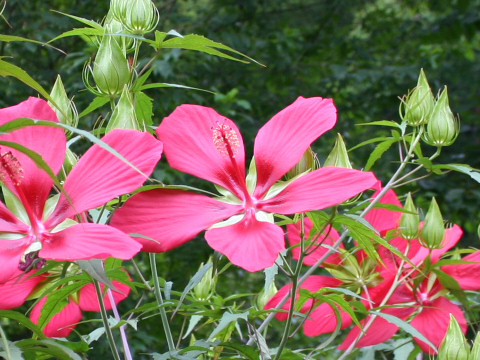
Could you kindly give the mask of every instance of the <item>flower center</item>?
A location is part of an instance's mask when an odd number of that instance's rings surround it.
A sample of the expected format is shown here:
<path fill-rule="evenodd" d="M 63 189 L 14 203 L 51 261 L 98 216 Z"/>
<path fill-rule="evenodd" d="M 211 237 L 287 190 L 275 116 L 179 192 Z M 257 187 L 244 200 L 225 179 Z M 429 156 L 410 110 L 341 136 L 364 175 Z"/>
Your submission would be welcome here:
<path fill-rule="evenodd" d="M 234 158 L 240 148 L 240 144 L 238 136 L 235 130 L 230 127 L 229 125 L 217 122 L 216 127 L 212 127 L 212 141 L 218 152 L 224 156 L 231 158 Z"/>

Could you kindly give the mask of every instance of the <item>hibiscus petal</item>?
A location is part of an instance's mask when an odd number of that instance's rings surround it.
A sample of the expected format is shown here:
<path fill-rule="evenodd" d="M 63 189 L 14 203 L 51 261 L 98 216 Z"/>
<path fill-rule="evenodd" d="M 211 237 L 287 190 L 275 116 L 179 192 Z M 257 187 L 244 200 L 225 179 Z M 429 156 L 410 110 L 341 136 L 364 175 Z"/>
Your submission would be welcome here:
<path fill-rule="evenodd" d="M 69 299 L 67 305 L 62 308 L 57 314 L 53 315 L 42 331 L 43 334 L 48 337 L 65 337 L 69 335 L 72 330 L 81 319 L 82 315 L 79 306 Z M 41 310 L 47 298 L 43 297 L 33 307 L 29 317 L 33 323 L 37 324 L 39 319 Z"/>
<path fill-rule="evenodd" d="M 303 154 L 314 140 L 333 127 L 336 121 L 336 110 L 332 100 L 319 97 L 309 98 L 298 97 L 296 101 L 272 117 L 259 131 L 255 139 L 254 154 L 257 171 L 257 187 L 254 194 L 258 199 L 278 180 L 299 161 Z"/>
<path fill-rule="evenodd" d="M 15 308 L 23 304 L 28 296 L 38 283 L 42 281 L 45 277 L 41 276 L 32 276 L 36 271 L 31 271 L 28 273 L 24 273 L 18 270 L 17 270 L 11 279 L 4 283 L 0 284 L 0 300 L 0 309 L 6 310 Z"/>
<path fill-rule="evenodd" d="M 319 275 L 311 275 L 300 285 L 300 289 L 305 289 L 311 292 L 315 292 L 320 289 L 324 287 L 336 287 L 340 285 L 341 281 L 332 277 L 325 276 Z M 292 286 L 291 284 L 287 284 L 282 287 L 266 304 L 264 307 L 265 310 L 276 308 L 280 302 L 289 292 Z M 306 313 L 311 308 L 313 300 L 310 299 L 305 302 L 299 312 Z M 286 312 L 278 312 L 275 316 L 276 319 L 283 321 L 287 319 L 288 315 Z M 288 299 L 280 308 L 287 311 L 290 309 L 291 299 Z M 298 300 L 299 294 L 297 289 L 296 299 Z"/>
<path fill-rule="evenodd" d="M 285 249 L 283 230 L 278 226 L 269 222 L 257 221 L 254 215 L 248 212 L 242 220 L 232 225 L 208 230 L 205 234 L 205 238 L 210 247 L 223 254 L 234 264 L 250 272 L 255 272 L 266 268 L 272 266 L 277 258 L 279 253 Z"/>
<path fill-rule="evenodd" d="M 379 233 L 383 235 L 388 231 L 397 228 L 399 224 L 400 218 L 402 213 L 397 211 L 393 211 L 381 208 L 374 208 L 368 212 L 365 216 L 365 220 L 369 222 Z M 377 203 L 384 204 L 394 205 L 401 208 L 402 206 L 393 190 L 388 190 Z M 375 199 L 375 198 L 380 192 L 378 189 L 371 197 L 371 199 Z"/>
<path fill-rule="evenodd" d="M 22 222 L 18 220 L 2 202 L 0 202 L 0 233 L 28 233 L 28 226 Z M 1 234 L 0 237 L 1 239 Z"/>
<path fill-rule="evenodd" d="M 0 136 L 0 140 L 15 142 L 39 154 L 55 174 L 60 170 L 65 156 L 66 142 L 64 130 L 59 128 L 40 126 L 30 126 Z M 52 179 L 42 170 L 26 155 L 14 149 L 2 146 L 0 152 L 4 154 L 9 151 L 17 161 L 5 158 L 18 171 L 22 172 L 18 186 L 25 196 L 24 202 L 33 212 L 37 218 L 41 217 L 44 205 L 52 186 Z M 44 100 L 32 97 L 12 107 L 0 109 L 0 125 L 18 118 L 30 118 L 58 122 L 55 113 Z M 3 181 L 14 194 L 18 195 L 17 189 L 10 180 Z"/>
<path fill-rule="evenodd" d="M 82 223 L 74 225 L 56 233 L 51 233 L 51 239 L 43 242 L 43 246 L 38 255 L 44 259 L 50 259 L 60 261 L 67 261 L 86 260 L 95 258 L 102 259 L 109 257 L 113 257 L 126 260 L 130 259 L 140 250 L 141 245 L 124 233 L 110 226 L 100 224 L 86 223 Z"/>
<path fill-rule="evenodd" d="M 322 334 L 329 333 L 335 331 L 337 324 L 338 319 L 334 311 L 330 305 L 326 303 L 324 303 L 315 308 L 306 320 L 303 326 L 303 333 L 307 336 L 317 336 Z M 340 319 L 340 329 L 343 329 L 351 324 L 351 319 L 349 315 L 337 307 L 339 313 Z"/>
<path fill-rule="evenodd" d="M 313 265 L 330 249 L 322 245 L 332 246 L 339 238 L 338 232 L 329 225 L 315 241 L 315 243 L 311 242 L 318 236 L 314 233 L 308 242 L 306 241 L 306 248 L 311 245 L 311 248 L 307 251 L 308 255 L 303 258 L 303 263 L 309 266 Z M 287 230 L 287 237 L 290 247 L 299 244 L 301 240 L 300 233 L 301 235 L 301 223 L 300 221 L 294 224 L 289 224 L 286 226 Z M 309 239 L 309 235 L 313 226 L 311 220 L 308 218 L 304 218 L 304 227 L 303 231 L 305 235 L 305 240 Z M 325 260 L 326 263 L 336 264 L 340 263 L 341 259 L 338 253 L 334 253 Z M 299 260 L 299 255 L 301 250 L 299 246 L 292 248 L 292 256 L 295 260 Z"/>
<path fill-rule="evenodd" d="M 179 190 L 163 189 L 158 189 L 139 193 L 129 198 L 123 206 L 114 213 L 110 224 L 128 234 L 140 234 L 149 238 L 135 237 L 137 241 L 143 245 L 142 251 L 155 252 L 164 252 L 174 248 L 191 239 L 199 233 L 214 224 L 238 213 L 242 210 L 241 206 L 228 204 L 208 197 L 204 195 Z"/>
<path fill-rule="evenodd" d="M 466 264 L 446 265 L 441 267 L 441 270 L 448 274 L 456 280 L 461 288 L 465 290 L 480 290 L 480 251 L 477 251 L 464 257 L 462 260 L 467 261 L 476 262 L 471 264 Z"/>
<path fill-rule="evenodd" d="M 48 227 L 54 226 L 64 219 L 87 210 L 97 207 L 118 196 L 132 191 L 141 186 L 146 179 L 152 172 L 161 155 L 162 144 L 151 135 L 147 133 L 133 130 L 123 130 L 117 129 L 110 132 L 100 140 L 114 149 L 145 175 L 142 175 L 123 161 L 98 145 L 93 145 L 80 159 L 66 178 L 64 188 L 70 199 L 66 199 L 62 193 L 54 211 L 48 221 Z"/>
<path fill-rule="evenodd" d="M 467 327 L 466 321 L 462 311 L 459 307 L 443 297 L 439 297 L 428 306 L 424 306 L 420 313 L 411 320 L 410 324 L 429 340 L 432 344 L 438 348 L 446 333 L 449 322 L 450 314 L 454 316 L 463 332 L 466 333 Z M 435 354 L 435 351 L 429 346 L 416 338 L 414 339 L 422 350 L 430 354 Z"/>
<path fill-rule="evenodd" d="M 258 208 L 267 212 L 283 214 L 292 214 L 322 209 L 338 204 L 373 186 L 377 181 L 373 173 L 344 168 L 332 167 L 325 167 L 309 173 L 295 180 L 277 195 L 270 199 L 259 201 Z"/>
<path fill-rule="evenodd" d="M 165 155 L 171 167 L 184 172 L 212 182 L 229 190 L 241 199 L 246 190 L 245 181 L 244 145 L 240 132 L 234 123 L 211 108 L 195 105 L 181 105 L 169 116 L 163 119 L 156 131 L 159 138 L 163 143 Z M 224 134 L 222 139 L 217 139 L 216 136 L 222 128 Z M 224 146 L 227 142 L 231 146 Z"/>
<path fill-rule="evenodd" d="M 12 240 L 6 240 L 0 239 L 0 284 L 5 282 L 9 280 L 17 273 L 20 260 L 23 253 L 27 246 L 25 240 L 26 239 Z"/>
<path fill-rule="evenodd" d="M 88 284 L 80 289 L 79 294 L 79 301 L 78 303 L 82 311 L 89 311 L 100 312 L 97 295 L 93 284 Z M 130 287 L 129 286 L 114 280 L 112 282 L 113 285 L 118 291 L 111 290 L 114 301 L 116 305 L 127 297 L 130 291 Z M 108 296 L 104 291 L 103 300 L 106 310 L 110 310 L 112 306 Z M 99 284 L 103 292 L 105 287 L 103 284 Z"/>

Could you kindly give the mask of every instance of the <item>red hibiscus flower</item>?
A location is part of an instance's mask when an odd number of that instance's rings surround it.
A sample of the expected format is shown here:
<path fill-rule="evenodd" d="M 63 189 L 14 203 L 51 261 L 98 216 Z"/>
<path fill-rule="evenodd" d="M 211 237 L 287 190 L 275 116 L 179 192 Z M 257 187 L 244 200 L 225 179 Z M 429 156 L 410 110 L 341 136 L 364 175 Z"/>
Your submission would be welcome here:
<path fill-rule="evenodd" d="M 277 114 L 261 128 L 255 139 L 254 158 L 249 175 L 245 181 L 245 158 L 243 142 L 239 130 L 233 122 L 209 108 L 193 105 L 181 105 L 156 128 L 159 139 L 163 142 L 166 157 L 171 167 L 212 182 L 217 185 L 223 197 L 216 199 L 203 195 L 180 190 L 161 189 L 140 193 L 130 198 L 114 216 L 111 224 L 128 233 L 140 233 L 157 241 L 138 239 L 143 245 L 143 251 L 160 252 L 170 250 L 191 239 L 201 231 L 206 230 L 205 238 L 210 247 L 225 255 L 232 263 L 252 272 L 271 266 L 284 248 L 284 233 L 281 227 L 274 224 L 272 214 L 294 214 L 328 207 L 339 203 L 373 186 L 376 181 L 373 174 L 350 169 L 330 167 L 322 168 L 298 177 L 291 182 L 277 183 L 299 160 L 312 142 L 335 125 L 336 110 L 331 99 L 301 98 Z"/>
<path fill-rule="evenodd" d="M 139 244 L 122 232 L 110 226 L 90 223 L 76 223 L 72 218 L 90 209 L 97 207 L 118 196 L 134 190 L 144 182 L 145 176 L 136 171 L 123 161 L 95 144 L 81 158 L 67 177 L 63 185 L 66 196 L 62 193 L 58 198 L 48 198 L 53 186 L 51 178 L 27 156 L 16 149 L 5 146 L 0 146 L 0 180 L 12 195 L 10 199 L 16 204 L 10 209 L 0 202 L 0 283 L 7 281 L 15 275 L 17 269 L 28 270 L 37 262 L 42 263 L 43 259 L 51 259 L 61 261 L 69 261 L 111 257 L 129 259 L 139 251 Z M 55 174 L 60 170 L 65 156 L 66 142 L 63 129 L 46 126 L 30 126 L 0 136 L 0 140 L 20 144 L 41 155 L 44 160 Z M 150 174 L 159 159 L 162 149 L 162 144 L 149 134 L 130 130 L 116 130 L 103 137 L 102 141 L 114 149 L 146 175 Z M 30 97 L 28 100 L 11 107 L 0 109 L 0 125 L 21 117 L 58 122 L 55 114 L 45 101 Z M 46 206 L 48 200 L 49 205 L 58 200 L 50 214 L 51 206 Z"/>

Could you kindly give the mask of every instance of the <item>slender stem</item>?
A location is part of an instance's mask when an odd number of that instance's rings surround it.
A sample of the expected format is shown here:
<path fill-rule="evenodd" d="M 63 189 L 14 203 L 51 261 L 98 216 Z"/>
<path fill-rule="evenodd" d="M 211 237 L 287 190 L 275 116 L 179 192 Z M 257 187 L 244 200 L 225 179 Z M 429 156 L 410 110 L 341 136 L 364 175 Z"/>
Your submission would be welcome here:
<path fill-rule="evenodd" d="M 125 327 L 126 329 L 126 324 L 119 326 L 119 329 L 123 346 L 125 358 L 127 360 L 133 360 L 129 346 L 128 341 L 126 334 Z M 107 295 L 109 299 L 115 318 L 119 323 L 121 319 L 117 309 L 113 295 L 111 289 L 107 288 Z"/>
<path fill-rule="evenodd" d="M 8 341 L 2 327 L 0 325 L 0 336 L 3 343 L 3 346 L 5 351 L 6 359 L 8 360 L 12 360 L 12 358 L 10 350 L 8 343 Z"/>
<path fill-rule="evenodd" d="M 413 154 L 415 146 L 417 145 L 420 140 L 423 131 L 421 129 L 418 134 L 412 142 L 409 150 L 403 161 L 389 181 L 379 193 L 361 213 L 359 217 L 364 217 L 385 194 L 390 189 L 391 189 L 397 179 L 406 166 Z M 298 287 L 331 255 L 335 253 L 342 242 L 350 234 L 348 229 L 343 232 L 339 238 L 323 256 L 319 258 L 315 264 L 308 268 L 304 275 L 298 280 Z M 267 316 L 257 330 L 260 331 L 267 326 L 276 314 L 272 312 Z M 289 295 L 285 295 L 276 306 L 274 309 L 278 309 L 285 304 Z M 254 341 L 251 337 L 247 343 L 248 346 Z"/>
<path fill-rule="evenodd" d="M 121 360 L 116 346 L 110 326 L 109 326 L 107 314 L 104 304 L 103 300 L 102 293 L 98 280 L 93 280 L 94 285 L 100 309 L 100 311 L 106 334 L 111 350 L 113 356 L 115 360 Z"/>
<path fill-rule="evenodd" d="M 153 253 L 149 253 L 149 256 L 152 274 L 154 287 L 155 296 L 158 304 L 161 317 L 166 338 L 169 350 L 171 352 L 175 350 L 175 346 L 168 320 L 165 309 L 160 287 L 158 279 L 157 269 L 156 265 L 155 254 Z"/>
<path fill-rule="evenodd" d="M 138 56 L 139 52 L 139 47 L 140 49 L 141 42 L 137 41 L 135 41 L 134 57 L 133 60 L 132 69 L 135 69 L 137 65 Z"/>

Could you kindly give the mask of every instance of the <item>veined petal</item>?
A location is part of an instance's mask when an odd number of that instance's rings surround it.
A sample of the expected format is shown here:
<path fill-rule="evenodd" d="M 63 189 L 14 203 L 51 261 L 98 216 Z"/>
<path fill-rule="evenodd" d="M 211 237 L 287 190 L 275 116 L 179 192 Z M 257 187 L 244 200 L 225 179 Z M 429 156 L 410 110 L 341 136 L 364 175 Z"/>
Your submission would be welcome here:
<path fill-rule="evenodd" d="M 163 119 L 156 131 L 159 138 L 163 143 L 165 155 L 171 167 L 184 172 L 212 182 L 227 189 L 241 199 L 246 191 L 245 178 L 245 165 L 243 140 L 237 126 L 229 119 L 219 114 L 214 109 L 196 105 L 181 105 L 169 116 Z"/>
<path fill-rule="evenodd" d="M 68 302 L 57 314 L 53 315 L 42 331 L 43 334 L 48 337 L 65 337 L 69 335 L 72 330 L 81 319 L 82 317 L 79 306 L 69 299 Z M 38 301 L 32 309 L 29 318 L 33 323 L 37 324 L 39 319 L 41 310 L 47 298 L 44 297 Z"/>
<path fill-rule="evenodd" d="M 365 220 L 369 222 L 380 234 L 384 234 L 388 231 L 397 228 L 399 224 L 400 218 L 402 214 L 401 212 L 393 211 L 381 208 L 374 208 L 368 212 L 365 216 Z M 393 190 L 388 190 L 377 203 L 395 205 L 401 208 L 402 206 Z M 373 199 L 381 192 L 378 190 L 370 197 Z"/>
<path fill-rule="evenodd" d="M 320 97 L 308 98 L 299 97 L 296 101 L 272 117 L 259 131 L 255 139 L 254 154 L 257 171 L 257 185 L 254 194 L 257 198 L 262 197 L 268 189 L 299 161 L 301 157 L 314 140 L 333 127 L 336 121 L 336 109 L 331 99 L 324 99 Z"/>
<path fill-rule="evenodd" d="M 28 233 L 28 226 L 22 222 L 18 220 L 2 202 L 0 202 L 0 233 Z M 1 234 L 0 237 L 1 239 Z"/>
<path fill-rule="evenodd" d="M 41 276 L 32 276 L 36 271 L 31 271 L 27 273 L 24 273 L 19 270 L 17 270 L 11 279 L 4 283 L 0 284 L 0 294 L 3 294 L 0 298 L 0 309 L 6 310 L 15 308 L 23 304 L 28 296 L 38 283 L 42 281 L 45 277 Z"/>
<path fill-rule="evenodd" d="M 311 275 L 300 285 L 299 289 L 305 289 L 313 293 L 324 287 L 338 287 L 342 282 L 332 277 L 317 275 Z M 275 308 L 286 295 L 289 294 L 292 284 L 287 284 L 282 287 L 267 303 L 263 308 L 266 310 Z M 305 302 L 299 312 L 306 313 L 310 309 L 313 304 L 313 300 L 311 298 Z M 286 320 L 288 316 L 287 312 L 278 312 L 275 316 L 275 318 L 282 321 Z M 281 308 L 282 309 L 287 311 L 290 309 L 291 299 L 288 299 Z M 295 298 L 298 299 L 299 295 L 298 289 Z"/>
<path fill-rule="evenodd" d="M 52 186 L 52 179 L 42 170 L 26 155 L 12 148 L 0 146 L 0 154 L 17 175 L 18 179 L 4 179 L 3 182 L 14 194 L 19 195 L 16 187 L 12 182 L 16 182 L 25 196 L 26 205 L 31 209 L 37 218 L 41 218 L 44 205 Z M 60 170 L 65 156 L 66 142 L 64 130 L 60 128 L 41 126 L 30 126 L 0 136 L 0 140 L 15 142 L 41 155 L 44 160 L 55 174 Z M 0 125 L 19 118 L 28 118 L 58 122 L 55 113 L 44 100 L 32 97 L 12 107 L 0 109 Z M 11 156 L 6 153 L 11 152 Z"/>
<path fill-rule="evenodd" d="M 309 266 L 313 265 L 330 249 L 322 245 L 332 246 L 339 238 L 338 232 L 330 226 L 325 229 L 321 235 L 317 236 L 317 234 L 310 234 L 313 226 L 312 222 L 309 218 L 305 218 L 304 221 L 304 230 L 303 228 L 305 243 L 305 248 L 308 249 L 307 254 L 303 259 L 303 263 Z M 300 221 L 294 224 L 289 224 L 286 226 L 287 230 L 287 238 L 290 246 L 299 245 L 301 240 L 300 233 L 301 235 L 301 223 Z M 338 253 L 334 253 L 325 260 L 326 263 L 339 264 L 341 260 Z M 299 260 L 299 255 L 301 250 L 299 246 L 292 248 L 292 255 L 295 260 Z"/>
<path fill-rule="evenodd" d="M 79 294 L 79 301 L 78 303 L 82 311 L 89 311 L 100 312 L 100 309 L 95 289 L 93 284 L 88 284 L 80 289 Z M 118 281 L 113 280 L 112 283 L 113 285 L 118 291 L 111 290 L 114 301 L 116 305 L 127 297 L 130 291 L 130 287 Z M 106 293 L 104 284 L 100 284 L 103 294 L 103 300 L 106 310 L 110 310 L 112 306 L 108 296 Z"/>
<path fill-rule="evenodd" d="M 327 333 L 330 333 L 336 330 L 338 320 L 336 315 L 334 311 L 331 306 L 327 303 L 323 303 L 313 310 L 306 320 L 303 326 L 303 333 L 307 336 L 316 336 Z M 349 315 L 337 307 L 339 315 L 340 323 L 340 329 L 343 329 L 351 324 L 352 321 Z"/>
<path fill-rule="evenodd" d="M 224 203 L 203 195 L 180 190 L 164 189 L 157 189 L 139 193 L 129 198 L 123 206 L 114 213 L 110 224 L 128 234 L 139 234 L 145 237 L 132 236 L 143 246 L 142 250 L 150 252 L 164 252 L 172 249 L 191 239 L 199 233 L 216 223 L 237 214 L 243 210 L 241 206 Z"/>
<path fill-rule="evenodd" d="M 0 239 L 0 284 L 5 282 L 9 280 L 17 273 L 20 259 L 24 251 L 28 246 L 25 239 L 13 240 L 8 240 Z"/>
<path fill-rule="evenodd" d="M 132 191 L 142 185 L 146 179 L 152 172 L 161 155 L 163 145 L 151 135 L 147 133 L 134 130 L 123 130 L 117 129 L 108 133 L 101 140 L 119 153 L 144 174 L 141 174 L 123 161 L 98 145 L 93 145 L 80 159 L 66 178 L 64 188 L 70 199 L 67 199 L 62 193 L 53 213 L 47 221 L 49 227 L 55 226 L 65 219 L 87 210 L 97 207 L 118 196 Z"/>
<path fill-rule="evenodd" d="M 480 250 L 463 257 L 462 260 L 467 261 L 475 262 L 476 263 L 466 264 L 446 265 L 441 267 L 441 270 L 448 274 L 456 280 L 461 288 L 465 290 L 480 290 Z"/>
<path fill-rule="evenodd" d="M 352 169 L 333 167 L 325 167 L 306 174 L 297 179 L 287 186 L 282 192 L 270 199 L 260 201 L 258 205 L 258 209 L 268 212 L 283 214 L 293 214 L 326 208 L 340 203 L 375 185 L 377 181 L 374 175 L 369 172 L 364 172 Z"/>
<path fill-rule="evenodd" d="M 208 230 L 205 234 L 205 238 L 210 247 L 223 254 L 234 264 L 250 272 L 255 272 L 266 268 L 272 266 L 277 258 L 279 253 L 285 249 L 283 230 L 278 226 L 269 222 L 257 221 L 253 213 L 247 212 L 242 220 L 232 225 Z"/>
<path fill-rule="evenodd" d="M 450 314 L 454 316 L 463 332 L 466 333 L 467 326 L 465 318 L 461 309 L 444 297 L 439 297 L 432 302 L 429 306 L 424 306 L 419 314 L 414 317 L 411 321 L 410 324 L 429 340 L 432 344 L 438 348 L 445 335 L 448 328 Z M 434 350 L 429 346 L 416 338 L 414 339 L 422 350 L 430 354 L 435 354 Z"/>
<path fill-rule="evenodd" d="M 51 239 L 43 242 L 43 246 L 39 253 L 40 258 L 61 261 L 67 261 L 86 260 L 95 258 L 102 259 L 109 257 L 113 257 L 126 260 L 130 259 L 141 249 L 141 245 L 132 239 L 127 235 L 111 226 L 91 223 L 80 223 L 55 233 L 51 233 Z"/>

